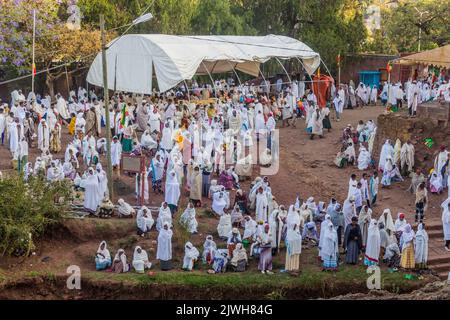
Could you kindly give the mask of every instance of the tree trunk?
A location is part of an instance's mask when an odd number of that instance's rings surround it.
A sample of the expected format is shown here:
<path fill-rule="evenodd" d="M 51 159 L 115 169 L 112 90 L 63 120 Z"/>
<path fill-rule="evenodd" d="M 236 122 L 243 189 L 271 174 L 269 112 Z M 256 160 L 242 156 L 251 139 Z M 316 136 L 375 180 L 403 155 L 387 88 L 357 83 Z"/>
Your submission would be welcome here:
<path fill-rule="evenodd" d="M 54 77 L 49 74 L 47 74 L 46 81 L 45 80 L 48 91 L 48 95 L 49 94 L 52 100 L 53 100 L 54 96 L 55 96 L 54 91 Z"/>

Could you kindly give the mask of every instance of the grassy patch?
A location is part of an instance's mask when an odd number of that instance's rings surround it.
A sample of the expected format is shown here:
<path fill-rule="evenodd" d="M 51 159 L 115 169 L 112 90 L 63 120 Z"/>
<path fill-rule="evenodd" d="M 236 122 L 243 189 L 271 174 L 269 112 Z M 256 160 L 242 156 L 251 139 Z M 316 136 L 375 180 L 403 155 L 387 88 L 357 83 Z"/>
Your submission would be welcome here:
<path fill-rule="evenodd" d="M 151 276 L 144 274 L 137 274 L 132 272 L 124 274 L 115 274 L 103 272 L 89 272 L 84 274 L 91 279 L 102 280 L 110 280 L 138 284 L 142 286 L 156 284 L 178 285 L 199 287 L 218 286 L 249 287 L 247 286 L 271 286 L 281 288 L 281 290 L 274 291 L 270 298 L 275 299 L 283 296 L 282 288 L 295 286 L 307 288 L 324 288 L 332 283 L 345 283 L 358 285 L 364 285 L 369 275 L 363 267 L 355 267 L 343 266 L 337 273 L 327 272 L 321 272 L 314 268 L 305 267 L 299 276 L 293 277 L 286 273 L 276 273 L 272 275 L 263 275 L 258 272 L 233 273 L 231 272 L 223 274 L 211 275 L 204 272 L 180 272 L 176 271 L 167 273 L 156 271 L 155 275 Z M 382 271 L 382 275 L 383 284 L 390 287 L 403 286 L 407 283 L 403 273 L 390 273 Z M 421 280 L 409 280 L 409 282 L 416 282 Z"/>

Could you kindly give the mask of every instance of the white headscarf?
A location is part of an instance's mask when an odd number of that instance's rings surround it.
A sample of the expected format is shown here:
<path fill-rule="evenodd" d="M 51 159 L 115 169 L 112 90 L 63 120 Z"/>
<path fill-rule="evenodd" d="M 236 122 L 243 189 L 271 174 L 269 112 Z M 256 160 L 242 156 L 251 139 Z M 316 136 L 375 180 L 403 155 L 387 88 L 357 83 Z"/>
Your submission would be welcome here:
<path fill-rule="evenodd" d="M 106 259 L 111 259 L 111 256 L 109 250 L 107 249 L 107 245 L 106 241 L 102 241 L 99 245 L 97 252 L 97 254 L 99 253 L 103 255 L 105 258 Z M 105 246 L 104 249 L 101 249 L 101 247 L 104 243 Z"/>
<path fill-rule="evenodd" d="M 146 261 L 148 261 L 148 256 L 147 252 L 140 247 L 141 246 L 136 246 L 134 252 L 133 257 L 133 261 L 141 260 L 145 262 Z M 139 254 L 138 250 L 141 249 L 141 251 Z"/>
<path fill-rule="evenodd" d="M 187 242 L 185 245 L 185 257 L 189 258 L 190 259 L 197 259 L 199 255 L 199 251 L 195 248 L 191 242 Z"/>
<path fill-rule="evenodd" d="M 427 262 L 428 256 L 428 243 L 429 238 L 427 233 L 425 229 L 424 228 L 424 224 L 420 223 L 417 228 L 415 243 L 415 255 L 414 253 L 416 263 L 423 263 Z"/>
<path fill-rule="evenodd" d="M 402 248 L 402 251 L 407 247 L 412 244 L 413 239 L 414 241 L 415 234 L 410 224 L 406 224 L 403 230 L 400 240 L 400 244 Z"/>
<path fill-rule="evenodd" d="M 337 256 L 338 250 L 337 233 L 335 229 L 334 228 L 332 223 L 329 223 L 326 228 L 322 247 L 320 252 L 322 259 L 329 258 L 331 258 L 330 257 L 335 259 Z"/>
<path fill-rule="evenodd" d="M 156 259 L 167 261 L 172 259 L 172 243 L 171 243 L 173 232 L 169 227 L 169 223 L 168 225 L 167 223 L 163 225 L 166 226 L 167 224 L 168 229 L 162 228 L 159 232 L 158 238 L 157 253 Z"/>
<path fill-rule="evenodd" d="M 297 225 L 292 225 L 294 226 L 289 226 L 288 229 L 286 237 L 286 241 L 287 251 L 290 256 L 297 254 L 300 254 L 302 249 L 302 237 L 300 233 Z"/>
<path fill-rule="evenodd" d="M 381 238 L 379 228 L 377 224 L 377 220 L 373 219 L 372 219 L 369 226 L 368 231 L 367 241 L 365 254 L 367 259 L 368 257 L 370 260 L 378 262 L 380 253 Z"/>
<path fill-rule="evenodd" d="M 295 210 L 294 209 L 294 205 L 290 205 L 288 212 L 288 214 L 286 220 L 288 227 L 290 226 L 297 225 L 299 226 L 300 224 L 300 217 L 297 211 Z"/>
<path fill-rule="evenodd" d="M 127 272 L 129 270 L 129 266 L 127 262 L 127 258 L 123 249 L 119 249 L 116 254 L 114 260 L 115 261 L 121 260 L 123 267 L 123 272 Z M 122 255 L 120 255 L 120 254 L 122 251 Z M 119 258 L 119 254 L 120 256 Z"/>
<path fill-rule="evenodd" d="M 378 221 L 378 224 L 383 223 L 383 224 L 385 227 L 386 231 L 391 231 L 391 235 L 394 231 L 395 233 L 395 227 L 391 213 L 390 209 L 388 208 L 384 210 Z M 385 216 L 386 213 L 386 218 Z"/>

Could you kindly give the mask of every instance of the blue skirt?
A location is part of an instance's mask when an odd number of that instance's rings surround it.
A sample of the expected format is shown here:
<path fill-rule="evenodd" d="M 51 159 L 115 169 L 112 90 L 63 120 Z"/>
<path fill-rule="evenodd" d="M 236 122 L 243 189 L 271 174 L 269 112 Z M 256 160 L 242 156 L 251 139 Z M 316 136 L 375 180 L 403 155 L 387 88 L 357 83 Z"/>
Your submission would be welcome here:
<path fill-rule="evenodd" d="M 101 262 L 100 263 L 99 258 L 95 258 L 96 268 L 97 271 L 104 270 L 111 266 L 111 260 L 104 260 Z"/>

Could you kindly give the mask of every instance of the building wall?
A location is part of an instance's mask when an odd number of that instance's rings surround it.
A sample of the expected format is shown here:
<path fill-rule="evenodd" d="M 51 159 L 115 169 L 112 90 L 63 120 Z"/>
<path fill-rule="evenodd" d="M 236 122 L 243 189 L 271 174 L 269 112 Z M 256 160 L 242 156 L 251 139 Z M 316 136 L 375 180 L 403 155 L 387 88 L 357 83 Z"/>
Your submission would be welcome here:
<path fill-rule="evenodd" d="M 352 79 L 356 85 L 359 83 L 359 76 L 358 72 L 363 71 L 380 71 L 381 73 L 380 81 L 382 82 L 387 81 L 387 72 L 386 68 L 389 61 L 398 58 L 398 56 L 390 55 L 354 54 L 356 55 L 346 55 L 343 59 L 341 69 L 341 83 L 347 83 Z M 397 65 L 393 65 L 391 76 L 391 81 L 394 82 L 400 81 L 405 82 L 411 74 L 411 68 Z"/>

